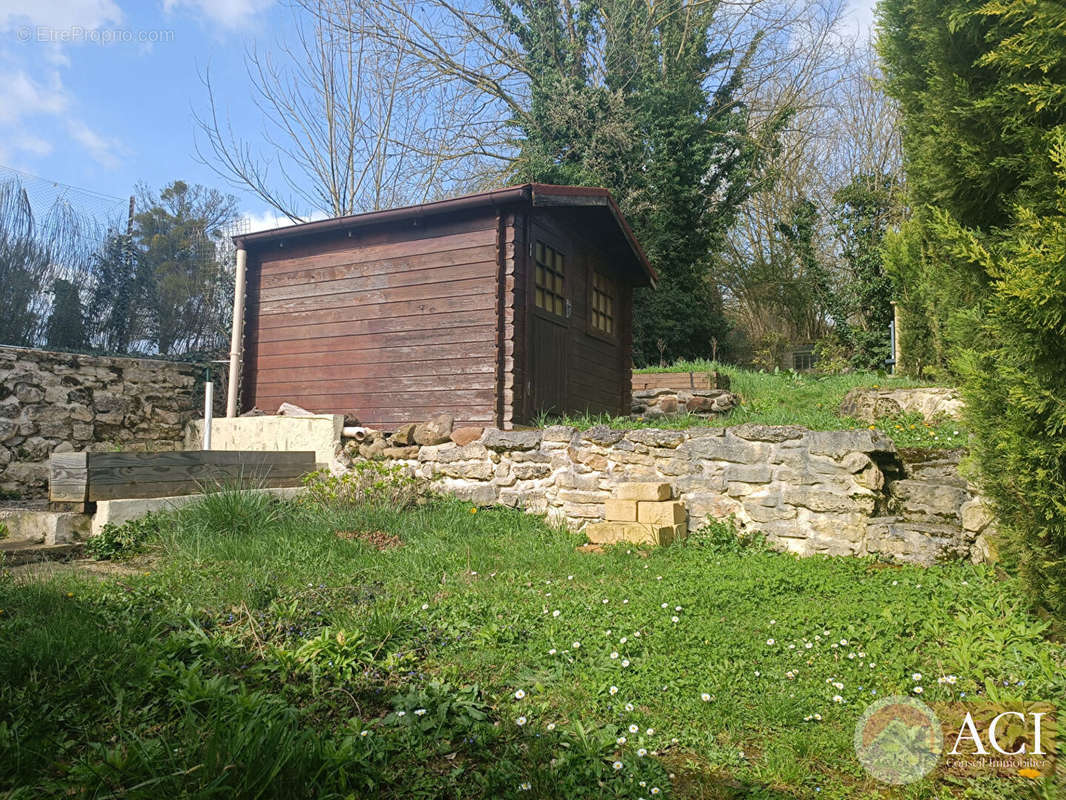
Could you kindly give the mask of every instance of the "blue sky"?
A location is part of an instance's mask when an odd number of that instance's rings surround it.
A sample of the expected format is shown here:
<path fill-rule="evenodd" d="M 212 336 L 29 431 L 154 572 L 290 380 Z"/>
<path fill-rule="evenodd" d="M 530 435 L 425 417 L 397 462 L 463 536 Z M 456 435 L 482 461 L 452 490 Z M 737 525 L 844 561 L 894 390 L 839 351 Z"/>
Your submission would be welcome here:
<path fill-rule="evenodd" d="M 128 196 L 139 181 L 157 188 L 177 178 L 233 191 L 257 228 L 276 219 L 261 200 L 227 184 L 196 158 L 194 111 L 206 110 L 206 94 L 199 75 L 207 66 L 235 127 L 255 138 L 259 124 L 247 101 L 248 82 L 242 57 L 249 46 L 269 47 L 285 35 L 292 10 L 270 0 L 0 0 L 0 165 L 117 197 Z M 870 25 L 874 0 L 851 0 L 854 24 L 865 30 Z"/>

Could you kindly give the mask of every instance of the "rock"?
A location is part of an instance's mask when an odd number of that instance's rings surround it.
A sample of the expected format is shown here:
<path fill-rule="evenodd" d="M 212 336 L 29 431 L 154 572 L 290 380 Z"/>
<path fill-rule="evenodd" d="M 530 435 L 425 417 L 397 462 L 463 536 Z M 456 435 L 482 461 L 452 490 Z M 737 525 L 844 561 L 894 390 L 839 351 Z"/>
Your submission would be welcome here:
<path fill-rule="evenodd" d="M 505 431 L 493 428 L 485 428 L 480 442 L 486 447 L 494 451 L 525 450 L 531 450 L 540 446 L 542 433 L 538 430 L 519 430 Z"/>
<path fill-rule="evenodd" d="M 775 426 L 752 423 L 747 423 L 729 428 L 729 432 L 735 437 L 750 441 L 778 443 L 788 441 L 802 439 L 808 430 L 799 426 Z"/>
<path fill-rule="evenodd" d="M 374 460 L 372 459 L 382 458 L 386 447 L 384 439 L 378 439 L 366 444 L 358 445 L 358 452 L 364 458 Z"/>
<path fill-rule="evenodd" d="M 667 501 L 673 499 L 673 490 L 670 484 L 661 482 L 625 482 L 617 485 L 614 489 L 613 494 L 614 498 L 621 500 L 646 501 Z"/>
<path fill-rule="evenodd" d="M 442 413 L 436 415 L 429 420 L 416 426 L 412 433 L 412 438 L 417 445 L 436 445 L 449 441 L 453 429 L 454 417 L 450 414 Z"/>
<path fill-rule="evenodd" d="M 450 438 L 456 444 L 461 447 L 469 444 L 480 439 L 484 431 L 484 427 L 464 426 L 452 430 Z"/>
<path fill-rule="evenodd" d="M 808 434 L 810 453 L 817 455 L 826 455 L 836 459 L 842 458 L 851 452 L 868 453 L 886 453 L 897 454 L 895 444 L 881 432 L 876 430 L 847 430 L 845 431 L 812 431 Z"/>
<path fill-rule="evenodd" d="M 34 404 L 42 401 L 45 396 L 45 391 L 41 387 L 27 383 L 18 383 L 15 387 L 15 396 L 20 403 L 25 405 Z"/>
<path fill-rule="evenodd" d="M 667 396 L 660 399 L 657 404 L 658 410 L 664 414 L 676 414 L 680 406 L 681 405 L 677 396 Z"/>
<path fill-rule="evenodd" d="M 495 475 L 495 467 L 490 461 L 484 460 L 477 461 L 438 462 L 436 468 L 439 473 L 450 477 L 484 481 L 492 479 Z"/>
<path fill-rule="evenodd" d="M 543 478 L 548 476 L 551 472 L 550 464 L 534 462 L 515 463 L 512 470 L 513 475 L 519 480 L 526 480 Z"/>
<path fill-rule="evenodd" d="M 970 496 L 966 490 L 960 487 L 925 481 L 904 479 L 892 482 L 889 487 L 892 496 L 909 519 L 937 521 L 939 517 L 954 520 L 959 519 L 962 505 Z"/>
<path fill-rule="evenodd" d="M 624 435 L 624 431 L 619 431 L 611 428 L 605 425 L 595 425 L 582 433 L 581 439 L 598 445 L 607 446 L 611 445 L 622 439 Z"/>
<path fill-rule="evenodd" d="M 980 497 L 976 497 L 962 504 L 960 511 L 960 516 L 963 529 L 968 532 L 980 534 L 984 532 L 994 521 L 991 513 Z"/>
<path fill-rule="evenodd" d="M 6 441 L 17 435 L 18 431 L 18 426 L 9 420 L 4 419 L 0 419 L 0 442 Z"/>
<path fill-rule="evenodd" d="M 255 417 L 264 416 L 267 414 L 257 407 L 253 407 L 253 408 L 239 415 L 241 417 Z"/>
<path fill-rule="evenodd" d="M 692 395 L 685 400 L 685 409 L 690 413 L 695 413 L 711 411 L 714 407 L 714 399 Z"/>
<path fill-rule="evenodd" d="M 414 432 L 417 426 L 417 423 L 407 423 L 399 427 L 390 437 L 390 441 L 393 446 L 409 446 L 414 444 Z"/>
<path fill-rule="evenodd" d="M 574 426 L 553 425 L 543 429 L 542 438 L 543 442 L 561 442 L 566 443 L 571 442 L 577 430 Z"/>
<path fill-rule="evenodd" d="M 627 440 L 652 447 L 667 448 L 676 448 L 684 441 L 685 437 L 684 433 L 680 431 L 653 429 L 638 429 L 629 432 L 625 435 Z"/>
<path fill-rule="evenodd" d="M 282 402 L 277 411 L 277 415 L 284 416 L 299 417 L 314 416 L 314 412 L 309 411 L 299 406 L 286 402 Z"/>
<path fill-rule="evenodd" d="M 444 488 L 458 498 L 480 506 L 489 506 L 497 501 L 497 489 L 489 483 L 464 483 L 456 481 L 445 483 Z"/>
<path fill-rule="evenodd" d="M 838 412 L 843 416 L 848 416 L 872 423 L 884 417 L 913 412 L 920 413 L 926 422 L 931 422 L 938 418 L 960 419 L 964 405 L 956 390 L 947 388 L 924 387 L 901 389 L 883 389 L 868 387 L 859 387 L 848 392 L 841 404 Z"/>
<path fill-rule="evenodd" d="M 419 450 L 418 446 L 398 447 L 385 447 L 381 452 L 383 458 L 404 460 L 417 458 Z"/>

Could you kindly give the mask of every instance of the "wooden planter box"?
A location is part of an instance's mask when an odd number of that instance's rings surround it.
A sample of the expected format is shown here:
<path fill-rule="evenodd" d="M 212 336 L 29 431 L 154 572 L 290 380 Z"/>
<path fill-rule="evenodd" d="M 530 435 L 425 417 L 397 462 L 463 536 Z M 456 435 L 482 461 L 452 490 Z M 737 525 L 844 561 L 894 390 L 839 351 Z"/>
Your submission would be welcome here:
<path fill-rule="evenodd" d="M 716 372 L 660 372 L 638 373 L 634 372 L 632 376 L 632 392 L 654 389 L 699 390 L 722 389 L 729 389 L 729 380 L 726 375 Z"/>
<path fill-rule="evenodd" d="M 301 486 L 302 477 L 316 469 L 314 452 L 186 451 L 154 453 L 117 453 L 95 452 L 53 454 L 50 460 L 50 499 L 53 503 L 82 504 L 108 500 L 151 498 L 198 494 L 216 487 L 268 488 Z"/>

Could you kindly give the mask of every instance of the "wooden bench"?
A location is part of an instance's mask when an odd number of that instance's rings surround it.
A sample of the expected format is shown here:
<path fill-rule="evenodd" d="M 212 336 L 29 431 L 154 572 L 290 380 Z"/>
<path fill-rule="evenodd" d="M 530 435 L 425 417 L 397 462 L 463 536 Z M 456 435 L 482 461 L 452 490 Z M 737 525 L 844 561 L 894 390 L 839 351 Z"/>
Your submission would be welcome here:
<path fill-rule="evenodd" d="M 126 453 L 90 452 L 53 454 L 50 460 L 50 499 L 53 504 L 82 505 L 106 500 L 152 498 L 197 494 L 219 487 L 264 488 L 294 487 L 301 485 L 303 476 L 315 470 L 315 452 L 203 451 L 153 453 Z"/>

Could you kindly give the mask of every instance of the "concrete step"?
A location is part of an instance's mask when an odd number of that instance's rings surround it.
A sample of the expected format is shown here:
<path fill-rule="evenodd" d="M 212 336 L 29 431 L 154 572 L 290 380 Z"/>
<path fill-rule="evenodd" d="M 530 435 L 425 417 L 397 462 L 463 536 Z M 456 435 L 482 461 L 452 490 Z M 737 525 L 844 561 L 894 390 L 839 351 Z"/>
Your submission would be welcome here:
<path fill-rule="evenodd" d="M 0 531 L 5 534 L 5 539 L 30 541 L 50 546 L 71 543 L 87 538 L 90 532 L 91 519 L 89 515 L 70 512 L 59 512 L 30 509 L 10 509 L 0 509 Z"/>
<path fill-rule="evenodd" d="M 21 539 L 2 539 L 0 543 L 0 560 L 5 567 L 16 566 L 29 563 L 58 560 L 69 560 L 82 557 L 84 553 L 84 543 L 76 542 L 50 545 L 31 540 Z"/>

